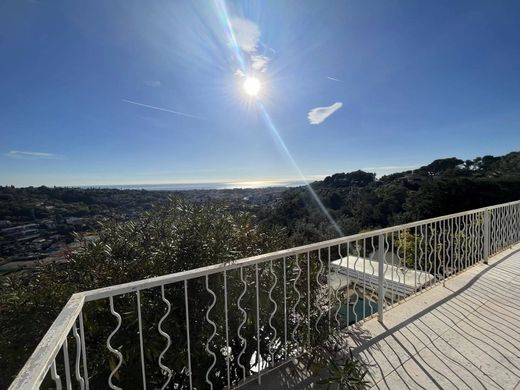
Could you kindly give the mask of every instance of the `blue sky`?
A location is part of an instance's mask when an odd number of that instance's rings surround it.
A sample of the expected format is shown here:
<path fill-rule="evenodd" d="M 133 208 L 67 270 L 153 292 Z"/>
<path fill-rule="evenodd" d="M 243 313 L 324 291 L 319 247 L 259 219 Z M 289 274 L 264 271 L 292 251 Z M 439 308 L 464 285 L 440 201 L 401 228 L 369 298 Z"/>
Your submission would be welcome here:
<path fill-rule="evenodd" d="M 424 164 L 436 158 L 453 156 L 468 158 L 488 154 L 501 155 L 520 147 L 520 3 L 513 1 L 231 1 L 214 0 L 198 1 L 31 1 L 9 0 L 0 3 L 0 185 L 75 185 L 280 180 L 293 180 L 299 175 L 287 154 L 288 149 L 302 173 L 311 179 L 338 172 L 363 169 L 381 174 Z M 243 92 L 241 72 L 254 74 L 263 85 L 256 101 Z M 317 125 L 309 122 L 309 112 L 316 107 L 330 107 L 342 106 Z M 261 105 L 286 145 L 286 151 L 267 123 Z M 328 111 L 317 112 L 319 122 Z"/>

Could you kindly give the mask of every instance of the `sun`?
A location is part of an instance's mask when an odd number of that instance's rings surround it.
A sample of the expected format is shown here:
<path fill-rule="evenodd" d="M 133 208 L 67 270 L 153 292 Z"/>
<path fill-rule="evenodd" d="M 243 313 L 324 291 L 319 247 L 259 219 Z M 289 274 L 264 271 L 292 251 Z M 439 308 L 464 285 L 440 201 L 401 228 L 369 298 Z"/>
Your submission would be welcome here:
<path fill-rule="evenodd" d="M 243 88 L 246 94 L 252 97 L 253 97 L 257 96 L 261 89 L 261 83 L 257 78 L 253 77 L 247 77 L 243 84 Z"/>

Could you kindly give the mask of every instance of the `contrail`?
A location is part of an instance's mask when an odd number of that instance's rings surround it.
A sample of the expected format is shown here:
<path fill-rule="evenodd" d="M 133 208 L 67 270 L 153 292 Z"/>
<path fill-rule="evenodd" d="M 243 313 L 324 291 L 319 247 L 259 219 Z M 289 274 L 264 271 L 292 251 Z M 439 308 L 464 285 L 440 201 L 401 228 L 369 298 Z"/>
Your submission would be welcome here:
<path fill-rule="evenodd" d="M 144 107 L 161 111 L 172 113 L 178 115 L 194 118 L 199 119 L 203 119 L 202 117 L 190 114 L 163 108 L 149 105 L 129 100 L 125 99 L 120 99 L 124 102 Z"/>
<path fill-rule="evenodd" d="M 338 79 L 333 77 L 327 76 L 327 79 L 338 82 L 342 82 L 342 81 Z"/>

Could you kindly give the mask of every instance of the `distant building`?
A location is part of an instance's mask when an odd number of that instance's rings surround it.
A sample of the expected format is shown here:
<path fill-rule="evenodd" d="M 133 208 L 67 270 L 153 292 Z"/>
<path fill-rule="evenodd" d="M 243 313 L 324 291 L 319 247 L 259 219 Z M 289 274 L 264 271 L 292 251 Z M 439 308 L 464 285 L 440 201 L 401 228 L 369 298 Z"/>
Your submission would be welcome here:
<path fill-rule="evenodd" d="M 29 224 L 12 227 L 0 229 L 0 235 L 10 238 L 15 239 L 20 239 L 29 236 L 39 235 L 39 224 Z"/>
<path fill-rule="evenodd" d="M 51 229 L 55 229 L 56 227 L 56 222 L 50 219 L 45 219 L 40 222 L 40 226 L 41 224 L 44 228 Z"/>
<path fill-rule="evenodd" d="M 12 225 L 11 221 L 7 220 L 0 220 L 0 228 L 10 227 Z"/>
<path fill-rule="evenodd" d="M 66 219 L 65 217 L 65 222 L 70 225 L 80 225 L 84 223 L 84 218 L 78 217 L 67 217 Z"/>

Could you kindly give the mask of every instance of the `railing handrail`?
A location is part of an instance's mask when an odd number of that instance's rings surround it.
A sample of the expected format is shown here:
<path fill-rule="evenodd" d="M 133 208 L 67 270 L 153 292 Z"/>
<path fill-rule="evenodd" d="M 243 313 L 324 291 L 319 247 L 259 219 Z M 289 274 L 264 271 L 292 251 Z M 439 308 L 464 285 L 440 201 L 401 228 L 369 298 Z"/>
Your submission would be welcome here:
<path fill-rule="evenodd" d="M 226 263 L 221 263 L 166 275 L 82 292 L 74 294 L 66 304 L 11 385 L 8 389 L 35 389 L 41 384 L 53 363 L 72 328 L 76 326 L 76 322 L 79 317 L 82 328 L 81 314 L 85 302 L 91 301 L 164 285 L 252 265 L 318 250 L 372 237 L 381 236 L 385 234 L 460 217 L 514 205 L 520 204 L 520 200 L 517 201 L 456 213 L 375 230 L 292 248 L 246 258 Z M 380 301 L 379 311 L 383 310 L 383 306 Z M 380 243 L 380 249 L 385 245 Z M 380 267 L 384 264 L 380 262 Z"/>
<path fill-rule="evenodd" d="M 203 276 L 231 270 L 246 266 L 249 266 L 280 258 L 292 256 L 342 244 L 388 233 L 404 230 L 423 225 L 446 220 L 453 218 L 477 213 L 520 203 L 520 200 L 466 211 L 389 227 L 374 230 L 315 243 L 291 248 L 245 258 L 225 263 L 221 263 L 189 270 L 141 280 L 111 286 L 92 290 L 84 291 L 85 299 L 86 302 L 155 287 L 176 282 L 193 279 Z"/>
<path fill-rule="evenodd" d="M 83 307 L 84 301 L 84 293 L 73 294 L 60 313 L 44 336 L 24 366 L 8 389 L 32 389 L 41 384 L 48 370 L 73 326 Z"/>

